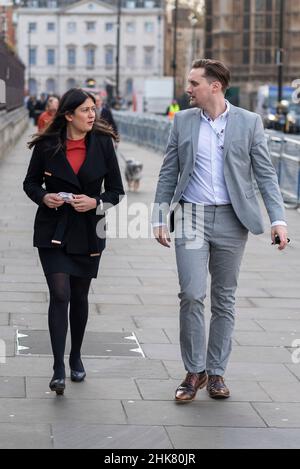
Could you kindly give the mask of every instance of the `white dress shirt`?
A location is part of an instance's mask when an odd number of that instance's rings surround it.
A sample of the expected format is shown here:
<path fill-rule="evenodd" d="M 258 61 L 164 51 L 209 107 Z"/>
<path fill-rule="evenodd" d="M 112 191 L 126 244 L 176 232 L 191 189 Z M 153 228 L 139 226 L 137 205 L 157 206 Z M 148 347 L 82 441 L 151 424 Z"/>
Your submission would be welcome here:
<path fill-rule="evenodd" d="M 201 110 L 201 123 L 198 142 L 198 148 L 194 171 L 192 176 L 182 198 L 185 202 L 206 205 L 225 205 L 231 203 L 227 189 L 224 176 L 224 147 L 225 133 L 230 107 L 230 103 L 226 100 L 226 109 L 224 113 L 213 120 Z"/>

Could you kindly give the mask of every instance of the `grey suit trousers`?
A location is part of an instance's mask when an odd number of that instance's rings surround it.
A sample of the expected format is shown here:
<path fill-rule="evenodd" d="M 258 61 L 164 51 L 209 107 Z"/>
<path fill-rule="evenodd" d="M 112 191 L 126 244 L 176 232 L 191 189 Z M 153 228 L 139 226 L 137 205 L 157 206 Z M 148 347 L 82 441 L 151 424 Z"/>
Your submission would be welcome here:
<path fill-rule="evenodd" d="M 175 215 L 175 240 L 176 256 L 180 287 L 180 342 L 182 358 L 186 371 L 193 373 L 202 372 L 205 368 L 209 374 L 223 376 L 230 356 L 235 318 L 235 295 L 241 262 L 248 236 L 248 231 L 237 218 L 231 205 L 202 207 L 202 217 L 196 216 L 191 211 L 192 204 L 182 204 L 184 210 Z M 206 295 L 208 269 L 211 275 L 211 317 L 208 345 L 206 348 L 206 340 L 204 310 L 204 302 Z M 186 220 L 187 214 L 192 220 L 178 238 L 178 226 Z"/>

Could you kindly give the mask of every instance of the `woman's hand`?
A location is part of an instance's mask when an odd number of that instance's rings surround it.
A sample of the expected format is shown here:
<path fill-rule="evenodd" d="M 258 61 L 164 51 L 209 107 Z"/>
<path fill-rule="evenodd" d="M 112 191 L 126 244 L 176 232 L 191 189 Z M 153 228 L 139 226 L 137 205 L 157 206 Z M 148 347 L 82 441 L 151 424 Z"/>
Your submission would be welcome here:
<path fill-rule="evenodd" d="M 48 207 L 53 209 L 53 208 L 55 209 L 63 205 L 64 204 L 64 200 L 59 196 L 55 193 L 47 193 L 43 198 L 43 203 Z"/>
<path fill-rule="evenodd" d="M 81 194 L 79 195 L 73 195 L 73 200 L 71 203 L 75 210 L 79 212 L 85 212 L 96 208 L 97 204 L 97 202 L 95 198 L 88 197 L 87 195 Z"/>

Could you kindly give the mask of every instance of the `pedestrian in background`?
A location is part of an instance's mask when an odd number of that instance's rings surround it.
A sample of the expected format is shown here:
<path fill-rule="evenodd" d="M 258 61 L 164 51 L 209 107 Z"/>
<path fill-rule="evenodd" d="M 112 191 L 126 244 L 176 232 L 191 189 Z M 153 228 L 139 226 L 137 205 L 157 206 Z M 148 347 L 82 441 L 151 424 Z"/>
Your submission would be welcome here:
<path fill-rule="evenodd" d="M 83 381 L 86 375 L 81 359 L 81 348 L 88 316 L 88 294 L 92 278 L 97 278 L 100 258 L 105 246 L 105 239 L 97 236 L 96 225 L 104 216 L 105 204 L 117 205 L 124 192 L 120 172 L 112 141 L 116 136 L 110 128 L 101 122 L 95 122 L 96 112 L 95 99 L 93 95 L 82 90 L 73 88 L 62 97 L 56 114 L 53 120 L 44 132 L 35 136 L 29 144 L 29 148 L 34 148 L 24 184 L 24 191 L 38 206 L 34 227 L 34 244 L 37 248 L 50 293 L 49 316 L 49 327 L 54 360 L 54 373 L 49 385 L 51 390 L 63 395 L 65 387 L 65 372 L 64 357 L 66 337 L 68 328 L 68 307 L 70 306 L 71 349 L 69 359 L 72 381 L 78 382 Z M 103 214 L 97 215 L 96 210 L 99 205 Z M 100 191 L 104 183 L 104 192 Z"/>
<path fill-rule="evenodd" d="M 50 96 L 47 100 L 46 106 L 46 110 L 39 116 L 38 121 L 38 131 L 41 132 L 51 123 L 57 111 L 59 104 L 59 100 L 58 98 L 54 96 Z"/>
<path fill-rule="evenodd" d="M 118 136 L 118 130 L 117 125 L 114 119 L 111 111 L 107 103 L 105 103 L 102 97 L 98 94 L 95 96 L 96 102 L 96 115 L 98 119 L 102 119 L 107 122 L 107 123 L 112 129 L 117 136 Z"/>

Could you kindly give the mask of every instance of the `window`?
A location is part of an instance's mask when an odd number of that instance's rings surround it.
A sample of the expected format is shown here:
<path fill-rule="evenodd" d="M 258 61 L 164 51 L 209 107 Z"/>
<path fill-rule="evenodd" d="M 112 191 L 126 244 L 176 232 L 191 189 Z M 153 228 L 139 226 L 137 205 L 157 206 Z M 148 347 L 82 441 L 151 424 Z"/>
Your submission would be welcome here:
<path fill-rule="evenodd" d="M 30 22 L 28 25 L 28 31 L 31 33 L 37 32 L 37 23 L 33 22 Z"/>
<path fill-rule="evenodd" d="M 29 93 L 29 94 L 33 96 L 37 96 L 37 84 L 36 79 L 32 78 L 30 78 L 29 81 L 28 85 Z"/>
<path fill-rule="evenodd" d="M 67 85 L 67 90 L 71 88 L 75 88 L 76 86 L 76 82 L 74 78 L 70 78 L 67 80 L 66 87 Z"/>
<path fill-rule="evenodd" d="M 47 25 L 47 31 L 50 32 L 51 32 L 55 31 L 55 23 L 53 22 L 48 22 Z"/>
<path fill-rule="evenodd" d="M 77 27 L 75 26 L 77 26 L 75 22 L 68 22 L 67 25 L 67 31 L 70 33 L 76 32 Z"/>
<path fill-rule="evenodd" d="M 244 51 L 243 49 L 243 64 L 249 64 L 250 60 L 250 53 L 249 49 L 245 49 Z"/>
<path fill-rule="evenodd" d="M 90 21 L 86 22 L 86 30 L 89 31 L 95 31 L 96 29 L 96 22 L 93 22 Z"/>
<path fill-rule="evenodd" d="M 134 68 L 135 68 L 136 62 L 136 47 L 134 46 L 128 46 L 126 49 L 126 63 L 127 67 Z"/>
<path fill-rule="evenodd" d="M 32 65 L 36 65 L 37 61 L 37 51 L 36 47 L 30 47 L 29 50 L 29 64 Z"/>
<path fill-rule="evenodd" d="M 47 48 L 47 65 L 55 65 L 55 50 L 53 48 L 49 48 L 48 50 Z"/>
<path fill-rule="evenodd" d="M 68 66 L 71 67 L 75 66 L 76 64 L 76 48 L 74 47 L 69 47 L 67 51 L 67 58 Z"/>
<path fill-rule="evenodd" d="M 105 23 L 105 31 L 108 32 L 113 32 L 114 28 L 114 24 L 111 22 L 107 23 Z"/>
<path fill-rule="evenodd" d="M 126 81 L 126 93 L 127 97 L 128 95 L 132 95 L 133 91 L 133 82 L 132 78 L 128 78 Z"/>
<path fill-rule="evenodd" d="M 265 0 L 256 0 L 256 11 L 265 11 L 266 7 L 266 3 Z"/>
<path fill-rule="evenodd" d="M 154 63 L 154 47 L 144 47 L 144 64 L 145 68 L 152 68 Z"/>
<path fill-rule="evenodd" d="M 243 35 L 243 46 L 249 48 L 250 44 L 250 36 L 249 32 L 245 33 Z"/>
<path fill-rule="evenodd" d="M 258 47 L 264 47 L 265 45 L 265 33 L 263 32 L 259 32 L 255 33 L 255 46 Z"/>
<path fill-rule="evenodd" d="M 91 46 L 89 46 L 86 50 L 86 64 L 88 68 L 94 68 L 95 64 L 95 47 Z"/>
<path fill-rule="evenodd" d="M 249 30 L 250 28 L 250 15 L 245 15 L 244 18 L 244 29 Z"/>
<path fill-rule="evenodd" d="M 56 88 L 55 81 L 53 78 L 50 78 L 46 80 L 46 92 L 49 94 L 54 94 L 56 90 L 54 89 Z"/>
<path fill-rule="evenodd" d="M 130 33 L 134 33 L 135 31 L 135 23 L 133 22 L 127 22 L 126 25 L 126 32 Z"/>
<path fill-rule="evenodd" d="M 154 23 L 149 21 L 148 21 L 144 23 L 144 28 L 145 32 L 150 33 L 152 33 L 154 30 Z"/>
<path fill-rule="evenodd" d="M 250 12 L 250 0 L 244 0 L 244 11 L 246 12 Z"/>
<path fill-rule="evenodd" d="M 110 68 L 113 66 L 114 54 L 114 50 L 113 46 L 107 46 L 105 49 L 105 64 L 106 68 Z"/>
<path fill-rule="evenodd" d="M 266 62 L 266 51 L 264 50 L 255 50 L 255 63 L 258 64 L 265 64 Z"/>
<path fill-rule="evenodd" d="M 265 25 L 266 19 L 265 15 L 256 15 L 255 18 L 255 25 L 256 29 L 265 29 Z"/>

